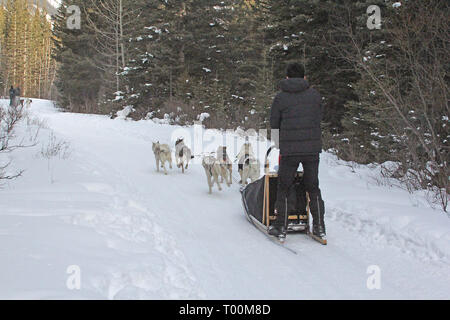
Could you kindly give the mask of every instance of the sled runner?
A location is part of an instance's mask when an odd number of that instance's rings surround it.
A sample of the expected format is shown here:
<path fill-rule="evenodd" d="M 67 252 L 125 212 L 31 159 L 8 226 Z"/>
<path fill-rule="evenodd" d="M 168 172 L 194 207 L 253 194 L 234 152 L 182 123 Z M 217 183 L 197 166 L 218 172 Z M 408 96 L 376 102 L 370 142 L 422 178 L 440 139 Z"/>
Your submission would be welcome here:
<path fill-rule="evenodd" d="M 273 148 L 272 146 L 267 152 L 265 162 L 265 176 L 241 189 L 242 200 L 246 215 L 250 222 L 254 224 L 258 229 L 268 235 L 268 229 L 277 218 L 274 212 L 277 194 L 278 176 L 278 172 L 269 172 L 269 163 L 268 158 Z M 287 201 L 287 230 L 288 234 L 297 233 L 303 233 L 309 235 L 315 240 L 326 246 L 327 240 L 314 236 L 310 230 L 310 221 L 309 198 L 303 183 L 303 172 L 298 171 L 294 183 L 290 190 Z"/>

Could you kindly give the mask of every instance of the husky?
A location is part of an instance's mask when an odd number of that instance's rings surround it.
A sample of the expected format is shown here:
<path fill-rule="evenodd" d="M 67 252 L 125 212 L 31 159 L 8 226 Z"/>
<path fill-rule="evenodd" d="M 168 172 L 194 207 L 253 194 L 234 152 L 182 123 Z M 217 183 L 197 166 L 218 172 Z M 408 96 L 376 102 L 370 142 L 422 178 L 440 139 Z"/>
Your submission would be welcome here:
<path fill-rule="evenodd" d="M 238 169 L 241 179 L 240 184 L 246 185 L 249 177 L 253 182 L 259 178 L 260 170 L 260 164 L 254 155 L 253 149 L 250 143 L 248 141 L 243 144 L 239 153 L 236 157 L 236 159 L 238 162 Z"/>
<path fill-rule="evenodd" d="M 254 154 L 253 149 L 250 143 L 249 142 L 245 142 L 242 146 L 240 150 L 240 151 L 236 157 L 236 160 L 239 160 L 246 157 L 246 156 L 250 156 L 255 157 Z"/>
<path fill-rule="evenodd" d="M 248 184 L 248 179 L 250 179 L 252 183 L 256 181 L 260 176 L 260 161 L 252 156 L 247 156 L 243 162 L 242 166 L 242 170 L 239 171 L 241 178 L 241 184 L 246 185 Z"/>
<path fill-rule="evenodd" d="M 219 146 L 216 153 L 217 155 L 217 161 L 219 162 L 221 170 L 221 183 L 225 182 L 224 181 L 224 176 L 228 186 L 231 186 L 232 182 L 232 163 L 228 156 L 227 151 L 227 147 L 223 146 Z"/>
<path fill-rule="evenodd" d="M 208 185 L 209 189 L 209 194 L 212 194 L 212 188 L 214 185 L 214 183 L 218 183 L 217 184 L 219 191 L 223 191 L 219 181 L 219 176 L 221 176 L 221 168 L 220 164 L 217 159 L 213 156 L 205 156 L 202 161 L 202 166 L 204 167 L 207 178 Z"/>
<path fill-rule="evenodd" d="M 178 138 L 175 144 L 175 156 L 177 167 L 182 169 L 183 174 L 186 168 L 187 170 L 190 160 L 194 158 L 191 154 L 191 150 L 184 144 L 184 139 L 182 138 Z"/>
<path fill-rule="evenodd" d="M 25 108 L 28 109 L 31 107 L 32 100 L 28 98 L 26 99 L 25 100 Z"/>
<path fill-rule="evenodd" d="M 153 142 L 152 149 L 155 155 L 157 171 L 159 172 L 159 167 L 161 162 L 161 166 L 164 170 L 166 176 L 168 173 L 164 163 L 168 162 L 170 166 L 170 169 L 172 169 L 172 157 L 170 147 L 166 144 L 161 144 L 158 142 L 154 143 Z"/>

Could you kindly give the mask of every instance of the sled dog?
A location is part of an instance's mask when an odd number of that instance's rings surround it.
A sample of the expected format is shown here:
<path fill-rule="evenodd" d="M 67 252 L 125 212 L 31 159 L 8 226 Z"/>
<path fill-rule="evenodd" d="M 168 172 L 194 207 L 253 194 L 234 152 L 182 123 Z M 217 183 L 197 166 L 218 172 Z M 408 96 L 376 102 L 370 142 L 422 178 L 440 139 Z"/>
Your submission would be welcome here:
<path fill-rule="evenodd" d="M 232 163 L 228 156 L 227 151 L 227 147 L 223 146 L 219 146 L 216 153 L 217 155 L 217 161 L 219 162 L 221 171 L 221 183 L 225 182 L 224 181 L 224 176 L 228 186 L 232 185 Z"/>
<path fill-rule="evenodd" d="M 253 149 L 250 143 L 249 142 L 245 142 L 242 146 L 240 150 L 240 151 L 236 157 L 236 159 L 241 159 L 247 156 L 251 156 L 254 157 L 254 154 Z"/>
<path fill-rule="evenodd" d="M 212 156 L 204 156 L 202 161 L 202 165 L 204 168 L 206 174 L 209 190 L 209 194 L 213 193 L 212 192 L 212 187 L 213 187 L 216 182 L 219 190 L 219 191 L 223 190 L 219 182 L 219 176 L 221 176 L 221 169 L 220 164 L 216 158 Z"/>
<path fill-rule="evenodd" d="M 246 185 L 249 178 L 253 182 L 259 178 L 260 170 L 260 164 L 254 155 L 254 153 L 251 145 L 249 142 L 245 142 L 242 146 L 240 151 L 236 158 L 238 161 L 238 169 L 241 179 L 240 184 Z"/>
<path fill-rule="evenodd" d="M 191 154 L 191 150 L 184 144 L 184 142 L 183 138 L 178 138 L 175 144 L 175 155 L 177 167 L 182 169 L 183 174 L 186 168 L 187 170 L 190 160 L 194 158 Z"/>
<path fill-rule="evenodd" d="M 28 98 L 26 99 L 25 100 L 25 108 L 28 109 L 30 108 L 32 101 L 32 100 Z"/>
<path fill-rule="evenodd" d="M 161 144 L 158 142 L 154 143 L 153 142 L 152 149 L 155 155 L 157 171 L 159 172 L 159 169 L 160 163 L 162 168 L 163 168 L 166 175 L 168 174 L 167 171 L 165 164 L 167 161 L 169 164 L 171 170 L 172 168 L 172 157 L 170 147 L 166 144 Z"/>
<path fill-rule="evenodd" d="M 260 175 L 260 164 L 259 160 L 251 156 L 247 156 L 249 157 L 246 157 L 244 161 L 243 160 L 242 168 L 239 172 L 241 177 L 241 184 L 246 185 L 248 184 L 248 179 L 250 179 L 252 183 L 258 179 Z"/>

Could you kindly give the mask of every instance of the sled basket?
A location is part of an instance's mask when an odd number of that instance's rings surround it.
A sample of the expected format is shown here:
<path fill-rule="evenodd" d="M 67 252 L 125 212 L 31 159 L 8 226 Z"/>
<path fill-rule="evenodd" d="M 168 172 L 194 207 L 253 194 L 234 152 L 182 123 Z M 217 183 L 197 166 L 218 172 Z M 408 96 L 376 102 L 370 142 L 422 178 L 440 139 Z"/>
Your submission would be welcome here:
<path fill-rule="evenodd" d="M 260 229 L 265 232 L 269 227 L 277 218 L 274 212 L 277 195 L 278 179 L 278 172 L 268 172 L 269 165 L 267 160 L 272 148 L 267 151 L 265 166 L 266 172 L 263 177 L 241 189 L 243 205 L 248 219 L 256 225 Z M 303 172 L 299 171 L 291 188 L 288 197 L 288 232 L 307 232 L 308 228 L 309 210 L 309 203 L 303 180 Z"/>

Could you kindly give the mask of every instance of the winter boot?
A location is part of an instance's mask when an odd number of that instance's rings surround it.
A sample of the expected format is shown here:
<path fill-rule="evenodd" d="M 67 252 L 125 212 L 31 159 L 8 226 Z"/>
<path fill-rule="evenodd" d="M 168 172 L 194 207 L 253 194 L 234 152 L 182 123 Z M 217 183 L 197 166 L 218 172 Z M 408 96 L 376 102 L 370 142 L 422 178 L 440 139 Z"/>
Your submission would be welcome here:
<path fill-rule="evenodd" d="M 286 228 L 283 226 L 282 226 L 273 225 L 269 227 L 268 232 L 269 235 L 277 238 L 278 240 L 279 241 L 283 243 L 286 239 L 287 231 L 286 233 Z"/>
<path fill-rule="evenodd" d="M 279 221 L 280 220 L 280 216 L 278 216 L 277 209 L 275 209 L 275 212 L 274 212 L 277 217 L 277 220 L 269 227 L 268 232 L 269 235 L 277 237 L 281 239 L 287 238 L 286 237 L 286 230 L 283 222 Z"/>
<path fill-rule="evenodd" d="M 285 237 L 286 233 L 285 227 L 281 225 L 273 224 L 275 225 L 271 225 L 268 230 L 268 234 L 272 236 L 279 237 Z"/>
<path fill-rule="evenodd" d="M 310 206 L 311 214 L 313 218 L 313 235 L 318 237 L 321 238 L 326 238 L 326 232 L 324 218 L 325 212 L 324 201 L 323 201 L 320 193 L 315 195 L 311 194 L 310 197 Z"/>

